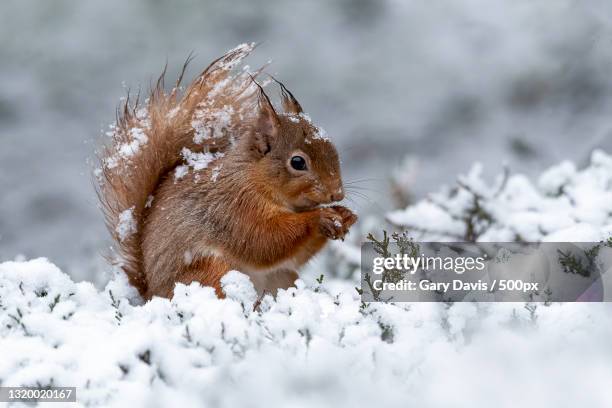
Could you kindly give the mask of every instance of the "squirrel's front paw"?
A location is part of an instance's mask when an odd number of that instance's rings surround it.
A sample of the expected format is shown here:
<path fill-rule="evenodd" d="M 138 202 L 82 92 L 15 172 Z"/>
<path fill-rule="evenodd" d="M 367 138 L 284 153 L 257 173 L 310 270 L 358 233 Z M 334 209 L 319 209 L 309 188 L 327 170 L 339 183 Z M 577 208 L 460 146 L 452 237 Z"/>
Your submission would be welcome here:
<path fill-rule="evenodd" d="M 349 228 L 357 221 L 357 216 L 348 209 L 341 206 L 336 206 L 332 207 L 321 208 L 319 226 L 320 230 L 323 235 L 331 239 L 341 239 L 345 236 Z"/>
<path fill-rule="evenodd" d="M 348 232 L 349 228 L 358 220 L 358 216 L 349 209 L 343 206 L 331 206 L 342 218 L 342 222 L 344 229 L 344 236 Z"/>

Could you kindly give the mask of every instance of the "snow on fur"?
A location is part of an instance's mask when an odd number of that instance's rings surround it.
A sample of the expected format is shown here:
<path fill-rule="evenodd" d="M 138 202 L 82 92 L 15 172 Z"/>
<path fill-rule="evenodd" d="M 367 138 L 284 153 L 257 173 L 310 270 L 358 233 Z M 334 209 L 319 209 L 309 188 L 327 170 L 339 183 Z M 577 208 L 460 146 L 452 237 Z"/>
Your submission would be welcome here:
<path fill-rule="evenodd" d="M 137 226 L 136 222 L 134 218 L 134 211 L 135 207 L 132 207 L 124 211 L 119 214 L 119 221 L 117 226 L 115 230 L 119 237 L 120 241 L 124 241 L 137 231 Z"/>
<path fill-rule="evenodd" d="M 612 396 L 606 391 L 612 380 L 612 307 L 607 304 L 484 304 L 468 303 L 362 304 L 352 281 L 326 278 L 320 283 L 297 280 L 297 287 L 279 293 L 277 297 L 259 299 L 248 277 L 234 270 L 222 279 L 226 299 L 217 299 L 212 288 L 178 284 L 172 299 L 155 298 L 144 305 L 120 273 L 101 292 L 88 282 L 76 283 L 46 259 L 0 263 L 0 386 L 35 385 L 77 386 L 78 406 L 105 407 L 121 406 L 142 407 L 190 406 L 242 407 L 277 406 L 316 407 L 399 406 L 456 407 L 577 406 L 610 407 Z M 612 158 L 596 151 L 588 168 L 580 170 L 565 163 L 543 174 L 536 187 L 522 176 L 514 175 L 492 187 L 485 184 L 476 170 L 461 180 L 468 192 L 439 193 L 448 200 L 445 209 L 459 215 L 471 207 L 475 192 L 488 213 L 494 214 L 482 236 L 504 236 L 514 228 L 527 237 L 536 221 L 557 226 L 547 232 L 582 235 L 586 224 L 593 235 L 606 233 L 610 217 L 600 211 L 609 201 Z M 422 218 L 431 220 L 435 229 L 464 233 L 454 218 L 444 218 L 430 199 L 388 216 L 391 221 L 413 223 Z M 356 263 L 357 252 L 336 242 L 335 248 Z M 560 219 L 556 225 L 544 218 L 549 212 Z M 495 215 L 503 208 L 505 217 Z M 532 219 L 530 209 L 539 216 Z"/>

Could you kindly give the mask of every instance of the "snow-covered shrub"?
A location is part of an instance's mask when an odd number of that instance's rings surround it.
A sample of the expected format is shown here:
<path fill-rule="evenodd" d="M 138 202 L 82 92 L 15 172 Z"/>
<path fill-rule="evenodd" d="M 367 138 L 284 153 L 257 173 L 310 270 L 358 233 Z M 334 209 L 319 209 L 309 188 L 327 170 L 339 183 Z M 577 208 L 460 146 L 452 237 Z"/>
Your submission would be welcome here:
<path fill-rule="evenodd" d="M 340 281 L 308 288 L 300 280 L 296 288 L 280 292 L 276 300 L 266 296 L 255 312 L 251 306 L 256 294 L 246 276 L 233 272 L 224 283 L 229 298 L 217 300 L 212 289 L 195 284 L 177 286 L 173 300 L 157 298 L 136 307 L 128 302 L 129 289 L 116 280 L 102 292 L 87 283 L 75 283 L 47 260 L 38 259 L 27 262 L 7 262 L 0 265 L 0 381 L 2 386 L 24 385 L 37 386 L 59 385 L 76 386 L 79 406 L 128 406 L 132 407 L 211 406 L 229 407 L 290 406 L 311 407 L 404 406 L 570 406 L 589 401 L 588 406 L 603 406 L 611 401 L 606 389 L 612 379 L 611 357 L 612 313 L 606 304 L 557 304 L 536 310 L 517 304 L 362 304 L 353 287 Z M 576 372 L 586 381 L 574 381 Z"/>
<path fill-rule="evenodd" d="M 356 407 L 425 406 L 429 407 L 610 406 L 612 395 L 606 390 L 612 379 L 612 308 L 606 304 L 553 304 L 547 307 L 534 304 L 419 303 L 409 304 L 362 303 L 352 280 L 329 278 L 329 272 L 312 284 L 299 280 L 296 287 L 259 300 L 247 276 L 232 271 L 222 280 L 226 299 L 216 299 L 213 289 L 196 284 L 176 286 L 173 299 L 157 298 L 139 305 L 134 291 L 119 274 L 101 292 L 88 282 L 76 283 L 46 259 L 0 263 L 0 386 L 77 386 L 78 406 L 166 407 L 170 406 L 267 407 Z M 596 151 L 589 167 L 579 170 L 567 162 L 544 173 L 535 187 L 521 175 L 500 176 L 496 185 L 488 186 L 475 170 L 459 180 L 459 187 L 443 190 L 412 206 L 386 215 L 391 227 L 406 228 L 416 236 L 484 240 L 521 240 L 600 239 L 609 236 L 611 225 L 609 210 L 612 180 L 612 158 Z M 358 237 L 333 246 L 338 265 L 354 268 L 359 264 Z M 359 234 L 386 227 L 379 222 L 363 220 Z"/>
<path fill-rule="evenodd" d="M 466 176 L 459 176 L 457 186 L 447 187 L 412 206 L 388 213 L 387 219 L 392 225 L 410 232 L 416 239 L 427 240 L 501 242 L 523 241 L 528 242 L 596 242 L 609 237 L 612 231 L 612 158 L 601 151 L 593 151 L 590 166 L 578 171 L 573 163 L 564 162 L 543 173 L 535 186 L 523 175 L 506 172 L 498 177 L 495 185 L 487 185 L 482 178 L 483 168 L 477 163 Z"/>

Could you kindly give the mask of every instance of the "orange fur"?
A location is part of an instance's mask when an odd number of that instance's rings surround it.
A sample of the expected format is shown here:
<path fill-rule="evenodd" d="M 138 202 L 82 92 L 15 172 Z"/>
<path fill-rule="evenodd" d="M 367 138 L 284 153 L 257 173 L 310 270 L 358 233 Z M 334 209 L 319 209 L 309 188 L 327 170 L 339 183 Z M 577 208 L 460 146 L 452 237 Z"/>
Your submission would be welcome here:
<path fill-rule="evenodd" d="M 105 213 L 107 226 L 116 242 L 121 265 L 132 283 L 144 297 L 171 296 L 175 283 L 197 281 L 214 287 L 221 297 L 220 280 L 228 270 L 237 269 L 249 274 L 260 291 L 284 287 L 296 276 L 294 270 L 309 260 L 330 239 L 342 238 L 357 217 L 343 206 L 320 208 L 320 205 L 341 199 L 343 194 L 338 157 L 334 147 L 301 112 L 301 107 L 290 92 L 281 84 L 285 114 L 278 114 L 255 79 L 261 70 L 254 74 L 234 73 L 233 68 L 253 49 L 252 45 L 242 45 L 215 61 L 180 94 L 178 85 L 166 94 L 162 77 L 144 105 L 126 103 L 118 118 L 111 142 L 100 154 L 102 172 L 98 191 Z M 296 154 L 308 162 L 307 170 L 295 170 L 289 162 Z M 207 166 L 197 164 L 205 153 L 210 161 Z M 133 216 L 133 224 L 122 225 L 129 216 Z"/>

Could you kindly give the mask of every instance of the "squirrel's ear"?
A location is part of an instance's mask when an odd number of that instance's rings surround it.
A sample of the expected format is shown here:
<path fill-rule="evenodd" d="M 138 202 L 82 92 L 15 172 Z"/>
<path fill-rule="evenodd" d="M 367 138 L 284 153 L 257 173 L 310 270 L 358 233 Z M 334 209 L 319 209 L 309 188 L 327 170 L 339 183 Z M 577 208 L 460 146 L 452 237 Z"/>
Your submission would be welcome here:
<path fill-rule="evenodd" d="M 275 78 L 270 75 L 271 78 L 280 86 L 281 90 L 281 96 L 283 108 L 286 113 L 295 114 L 299 114 L 303 112 L 303 110 L 301 106 L 297 100 L 294 96 L 284 85 L 284 84 L 279 81 Z"/>
<path fill-rule="evenodd" d="M 279 132 L 280 121 L 274 108 L 270 100 L 260 85 L 256 81 L 252 81 L 258 86 L 258 107 L 259 109 L 258 116 L 256 120 L 256 131 L 254 135 L 254 148 L 263 156 L 267 154 L 271 149 L 272 142 L 277 136 Z"/>

